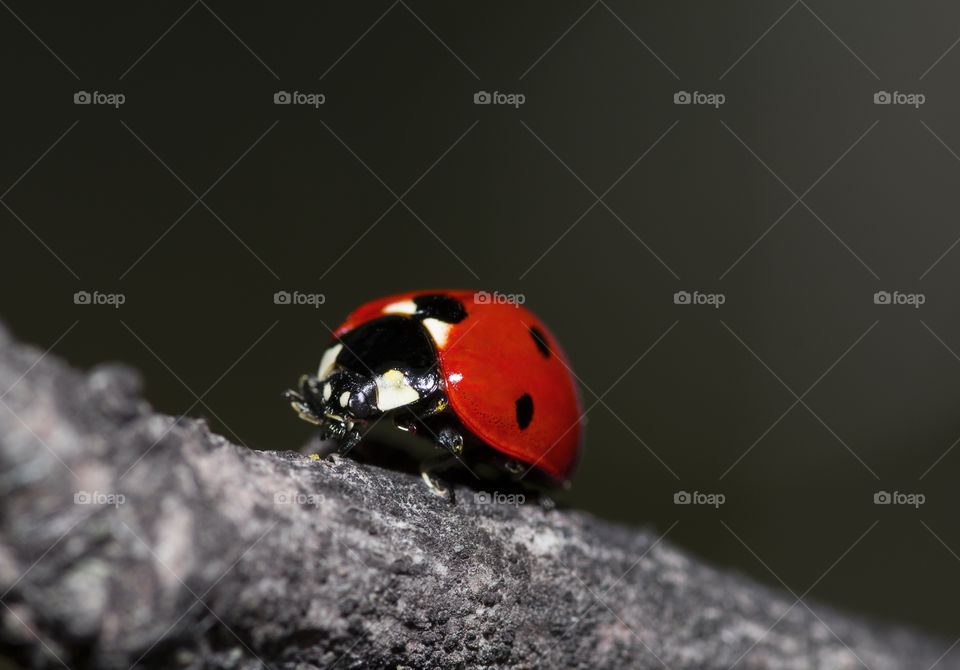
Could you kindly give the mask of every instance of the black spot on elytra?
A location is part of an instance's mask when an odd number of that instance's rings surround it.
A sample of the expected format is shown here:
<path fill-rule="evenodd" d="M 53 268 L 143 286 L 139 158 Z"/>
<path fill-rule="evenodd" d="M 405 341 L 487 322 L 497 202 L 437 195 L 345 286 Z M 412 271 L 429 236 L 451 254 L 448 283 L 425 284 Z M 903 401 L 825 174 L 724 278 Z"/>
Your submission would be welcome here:
<path fill-rule="evenodd" d="M 528 427 L 532 419 L 534 408 L 532 399 L 530 395 L 526 393 L 516 400 L 516 415 L 518 426 L 522 430 Z"/>
<path fill-rule="evenodd" d="M 417 309 L 413 316 L 421 320 L 428 318 L 433 318 L 447 323 L 456 324 L 463 320 L 468 315 L 462 302 L 451 297 L 441 294 L 426 294 L 418 296 L 413 299 Z"/>
<path fill-rule="evenodd" d="M 530 334 L 534 341 L 540 353 L 546 358 L 550 358 L 551 351 L 545 335 L 538 327 L 533 326 L 529 328 Z"/>

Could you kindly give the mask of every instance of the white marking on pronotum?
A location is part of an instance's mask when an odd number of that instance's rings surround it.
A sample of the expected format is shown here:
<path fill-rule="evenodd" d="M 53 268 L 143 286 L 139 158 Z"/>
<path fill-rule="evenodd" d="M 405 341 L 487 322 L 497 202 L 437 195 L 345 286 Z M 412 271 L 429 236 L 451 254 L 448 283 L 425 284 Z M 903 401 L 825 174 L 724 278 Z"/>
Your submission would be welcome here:
<path fill-rule="evenodd" d="M 377 405 L 379 410 L 385 411 L 409 404 L 418 400 L 419 396 L 418 392 L 410 386 L 405 377 L 400 371 L 393 369 L 376 378 L 377 396 Z"/>
<path fill-rule="evenodd" d="M 323 385 L 323 398 L 326 402 L 329 400 L 332 394 L 332 384 L 328 382 Z"/>
<path fill-rule="evenodd" d="M 411 300 L 405 300 L 391 303 L 385 306 L 382 311 L 386 313 L 414 314 L 417 310 L 416 304 Z"/>
<path fill-rule="evenodd" d="M 432 318 L 427 318 L 422 321 L 423 325 L 431 334 L 437 347 L 441 349 L 446 345 L 452 325 L 448 323 Z"/>
<path fill-rule="evenodd" d="M 343 347 L 343 343 L 338 343 L 325 351 L 321 359 L 317 376 L 320 381 L 326 379 L 333 370 L 338 356 Z"/>
<path fill-rule="evenodd" d="M 349 391 L 344 391 L 339 398 L 339 402 L 342 407 L 346 408 L 350 399 L 350 395 Z"/>

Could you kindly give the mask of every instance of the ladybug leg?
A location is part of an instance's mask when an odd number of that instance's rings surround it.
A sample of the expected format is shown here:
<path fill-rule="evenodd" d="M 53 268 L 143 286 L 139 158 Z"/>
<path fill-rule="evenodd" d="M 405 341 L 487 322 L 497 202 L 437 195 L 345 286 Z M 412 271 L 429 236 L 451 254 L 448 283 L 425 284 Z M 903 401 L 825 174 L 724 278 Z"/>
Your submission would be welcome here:
<path fill-rule="evenodd" d="M 305 398 L 300 394 L 292 390 L 283 391 L 283 397 L 288 400 L 293 408 L 297 413 L 300 418 L 314 424 L 320 424 L 321 420 L 314 412 L 308 404 Z"/>
<path fill-rule="evenodd" d="M 449 452 L 452 456 L 457 457 L 462 454 L 464 441 L 462 436 L 457 430 L 450 426 L 444 426 L 438 432 L 436 436 L 437 445 Z"/>
<path fill-rule="evenodd" d="M 444 482 L 433 473 L 439 470 L 443 470 L 462 463 L 460 456 L 463 451 L 464 440 L 460 432 L 451 426 L 445 425 L 440 428 L 435 435 L 436 444 L 446 452 L 421 464 L 421 475 L 424 481 L 431 490 L 437 494 L 444 496 L 449 495 L 451 504 L 455 503 L 455 495 L 452 487 Z"/>
<path fill-rule="evenodd" d="M 418 427 L 416 419 L 411 415 L 398 414 L 393 418 L 395 427 L 402 431 L 414 434 L 418 433 Z"/>
<path fill-rule="evenodd" d="M 317 406 L 317 400 L 320 396 L 316 378 L 308 375 L 304 375 L 299 379 L 298 386 L 299 392 L 292 390 L 285 391 L 282 396 L 287 399 L 300 418 L 311 423 L 319 425 L 323 422 L 323 413 L 322 408 Z"/>
<path fill-rule="evenodd" d="M 429 489 L 437 495 L 441 496 L 448 497 L 451 504 L 455 504 L 455 495 L 452 487 L 447 483 L 436 475 L 436 471 L 442 471 L 459 462 L 454 457 L 447 453 L 423 462 L 420 467 L 421 477 Z"/>
<path fill-rule="evenodd" d="M 341 454 L 345 454 L 358 444 L 361 440 L 361 436 L 360 432 L 357 428 L 347 431 L 342 440 L 339 450 Z"/>

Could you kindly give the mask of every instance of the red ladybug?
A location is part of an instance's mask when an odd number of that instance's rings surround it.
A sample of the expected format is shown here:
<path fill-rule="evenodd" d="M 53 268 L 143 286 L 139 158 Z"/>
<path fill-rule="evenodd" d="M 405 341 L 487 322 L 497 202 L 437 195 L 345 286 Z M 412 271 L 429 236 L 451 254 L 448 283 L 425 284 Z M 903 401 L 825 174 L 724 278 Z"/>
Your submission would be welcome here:
<path fill-rule="evenodd" d="M 389 413 L 399 429 L 427 433 L 450 456 L 469 466 L 469 461 L 495 464 L 518 479 L 532 470 L 541 474 L 548 484 L 566 484 L 575 466 L 582 437 L 582 414 L 577 390 L 563 352 L 544 324 L 531 312 L 503 295 L 459 290 L 408 292 L 378 299 L 360 306 L 335 330 L 330 347 L 323 353 L 317 374 L 302 376 L 298 390 L 284 393 L 301 418 L 323 427 L 323 437 L 336 439 L 344 452 L 361 440 L 360 428 Z M 445 492 L 430 475 L 435 466 L 420 466 L 426 482 L 439 492 Z"/>

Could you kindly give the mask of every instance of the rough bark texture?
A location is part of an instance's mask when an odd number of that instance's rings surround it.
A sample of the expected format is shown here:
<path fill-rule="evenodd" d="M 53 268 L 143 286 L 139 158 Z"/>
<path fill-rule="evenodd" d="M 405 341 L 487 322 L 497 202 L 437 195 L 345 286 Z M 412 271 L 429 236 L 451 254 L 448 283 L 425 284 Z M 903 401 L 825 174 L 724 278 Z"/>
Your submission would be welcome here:
<path fill-rule="evenodd" d="M 0 333 L 0 655 L 37 667 L 110 668 L 150 667 L 281 668 L 479 667 L 726 668 L 928 668 L 949 645 L 907 631 L 882 628 L 816 607 L 822 621 L 788 595 L 702 563 L 646 530 L 616 526 L 575 511 L 547 511 L 535 505 L 482 504 L 463 488 L 454 506 L 430 493 L 416 476 L 341 459 L 316 460 L 294 452 L 257 452 L 233 445 L 198 421 L 154 414 L 140 396 L 137 374 L 116 365 L 81 373 Z M 960 668 L 954 655 L 940 661 L 938 668 Z"/>

